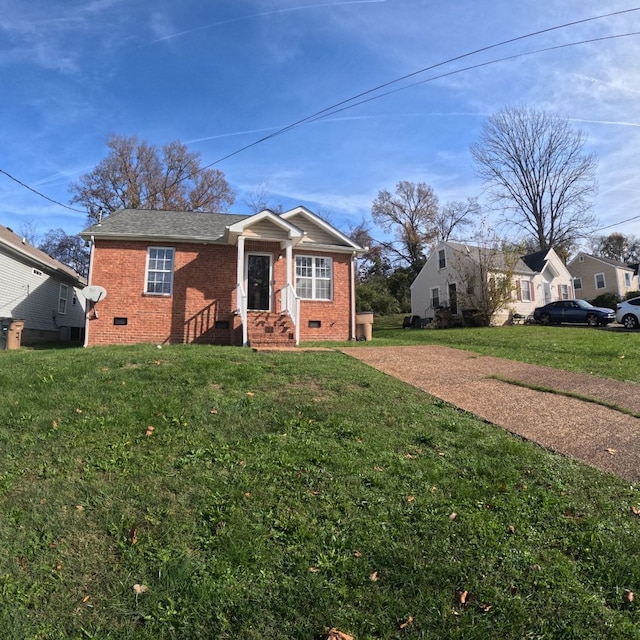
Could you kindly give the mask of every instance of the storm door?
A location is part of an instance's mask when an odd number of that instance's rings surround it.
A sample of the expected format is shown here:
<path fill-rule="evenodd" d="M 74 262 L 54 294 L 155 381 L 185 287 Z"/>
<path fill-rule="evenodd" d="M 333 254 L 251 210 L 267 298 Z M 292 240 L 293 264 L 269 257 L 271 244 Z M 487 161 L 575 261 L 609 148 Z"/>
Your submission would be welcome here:
<path fill-rule="evenodd" d="M 247 254 L 247 302 L 248 310 L 259 311 L 271 311 L 271 255 L 265 254 Z"/>

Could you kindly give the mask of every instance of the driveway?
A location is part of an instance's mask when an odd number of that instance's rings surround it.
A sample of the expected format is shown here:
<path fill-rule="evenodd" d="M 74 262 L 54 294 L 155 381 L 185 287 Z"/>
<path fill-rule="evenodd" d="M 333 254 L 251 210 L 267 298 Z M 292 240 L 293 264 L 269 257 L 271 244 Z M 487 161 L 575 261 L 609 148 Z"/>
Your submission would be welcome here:
<path fill-rule="evenodd" d="M 357 347 L 340 349 L 346 354 L 494 424 L 543 446 L 633 482 L 640 482 L 640 385 L 517 362 L 447 347 L 427 345 L 400 347 Z"/>

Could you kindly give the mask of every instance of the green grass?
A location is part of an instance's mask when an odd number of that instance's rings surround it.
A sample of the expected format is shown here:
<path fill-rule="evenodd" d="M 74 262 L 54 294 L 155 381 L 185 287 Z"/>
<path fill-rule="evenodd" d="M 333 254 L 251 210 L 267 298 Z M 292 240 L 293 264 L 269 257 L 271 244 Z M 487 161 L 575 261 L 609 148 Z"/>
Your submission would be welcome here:
<path fill-rule="evenodd" d="M 623 595 L 640 587 L 640 488 L 543 450 L 338 353 L 255 353 L 247 349 L 181 345 L 159 349 L 147 346 L 0 353 L 0 628 L 7 639 L 126 638 L 317 639 L 331 626 L 363 639 L 424 638 L 640 638 L 640 610 Z M 504 344 L 499 329 L 467 334 Z M 426 336 L 455 336 L 457 332 L 411 331 L 405 340 Z M 469 592 L 466 605 L 456 594 Z M 581 331 L 559 329 L 568 337 Z M 148 587 L 136 595 L 134 585 Z"/>

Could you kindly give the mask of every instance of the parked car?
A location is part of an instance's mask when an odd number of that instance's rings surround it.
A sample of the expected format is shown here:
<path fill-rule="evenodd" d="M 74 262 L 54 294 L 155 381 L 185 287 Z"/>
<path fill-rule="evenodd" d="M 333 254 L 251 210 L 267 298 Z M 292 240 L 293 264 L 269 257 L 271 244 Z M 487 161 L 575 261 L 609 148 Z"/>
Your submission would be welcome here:
<path fill-rule="evenodd" d="M 616 321 L 624 325 L 625 328 L 630 329 L 637 329 L 640 325 L 640 297 L 636 297 L 624 301 L 617 304 L 616 309 Z"/>
<path fill-rule="evenodd" d="M 616 313 L 612 308 L 595 307 L 585 300 L 577 299 L 572 300 L 560 300 L 549 303 L 541 307 L 534 309 L 533 316 L 535 320 L 543 324 L 558 324 L 562 323 L 585 324 L 591 326 L 606 325 L 616 320 Z"/>

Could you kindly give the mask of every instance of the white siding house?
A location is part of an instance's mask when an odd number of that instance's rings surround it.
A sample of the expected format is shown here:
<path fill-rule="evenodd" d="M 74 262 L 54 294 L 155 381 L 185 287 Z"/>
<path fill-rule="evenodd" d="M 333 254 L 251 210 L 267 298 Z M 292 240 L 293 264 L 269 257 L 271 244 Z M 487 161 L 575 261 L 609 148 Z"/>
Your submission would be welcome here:
<path fill-rule="evenodd" d="M 487 287 L 479 287 L 478 278 L 497 279 L 508 271 L 513 274 L 513 293 L 511 303 L 492 318 L 492 324 L 505 324 L 513 322 L 514 316 L 528 317 L 536 307 L 558 299 L 568 299 L 574 296 L 571 275 L 553 249 L 522 256 L 507 268 L 508 257 L 498 251 L 450 242 L 441 242 L 434 249 L 411 286 L 411 297 L 412 315 L 432 321 L 439 306 L 449 308 L 454 319 L 461 321 L 472 299 L 477 299 Z"/>
<path fill-rule="evenodd" d="M 81 340 L 85 322 L 85 301 L 80 292 L 86 283 L 85 279 L 68 267 L 32 246 L 10 229 L 0 225 L 0 317 L 24 320 L 21 343 L 26 345 L 44 341 L 69 340 Z"/>

